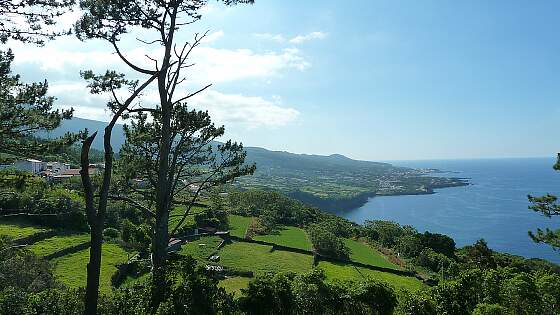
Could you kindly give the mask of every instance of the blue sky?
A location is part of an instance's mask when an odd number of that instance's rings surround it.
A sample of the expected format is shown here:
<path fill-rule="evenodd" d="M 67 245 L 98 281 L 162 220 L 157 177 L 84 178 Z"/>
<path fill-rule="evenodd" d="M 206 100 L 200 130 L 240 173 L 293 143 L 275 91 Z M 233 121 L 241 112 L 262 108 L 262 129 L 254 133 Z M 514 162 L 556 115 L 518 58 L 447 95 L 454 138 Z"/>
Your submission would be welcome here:
<path fill-rule="evenodd" d="M 557 129 L 560 113 L 560 2 L 554 1 L 310 1 L 288 1 L 256 0 L 255 5 L 224 8 L 211 1 L 201 22 L 182 33 L 182 40 L 188 40 L 193 32 L 210 30 L 209 40 L 199 49 L 190 87 L 207 83 L 214 83 L 210 91 L 193 102 L 193 106 L 208 109 L 219 123 L 225 124 L 228 136 L 247 145 L 300 153 L 328 154 L 339 153 L 358 159 L 379 160 L 546 156 L 560 150 Z M 104 120 L 103 99 L 87 95 L 77 71 L 90 68 L 101 71 L 110 66 L 120 69 L 122 65 L 108 61 L 112 49 L 103 43 L 90 42 L 82 44 L 72 37 L 51 42 L 44 48 L 25 47 L 11 43 L 16 53 L 16 69 L 27 80 L 48 79 L 60 106 L 73 105 L 77 116 Z M 142 47 L 129 41 L 129 56 L 141 55 Z"/>

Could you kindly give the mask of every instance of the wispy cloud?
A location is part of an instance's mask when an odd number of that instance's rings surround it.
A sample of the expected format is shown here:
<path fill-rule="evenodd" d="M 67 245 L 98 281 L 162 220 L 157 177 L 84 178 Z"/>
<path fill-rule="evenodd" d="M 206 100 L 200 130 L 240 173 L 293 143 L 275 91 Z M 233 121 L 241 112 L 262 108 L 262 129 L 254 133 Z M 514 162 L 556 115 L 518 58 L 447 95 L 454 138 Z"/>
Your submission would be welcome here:
<path fill-rule="evenodd" d="M 218 31 L 209 33 L 202 41 L 203 43 L 208 44 L 214 42 L 218 40 L 224 36 L 224 32 L 221 30 Z"/>
<path fill-rule="evenodd" d="M 304 34 L 297 35 L 291 38 L 281 34 L 265 33 L 256 33 L 252 35 L 259 39 L 267 40 L 282 43 L 288 42 L 292 44 L 300 44 L 304 43 L 308 41 L 320 39 L 325 39 L 328 35 L 327 33 L 319 31 L 316 31 Z"/>
<path fill-rule="evenodd" d="M 286 41 L 286 38 L 281 34 L 261 33 L 256 33 L 252 35 L 259 39 L 268 40 L 276 42 L 281 43 Z"/>
<path fill-rule="evenodd" d="M 227 82 L 250 79 L 268 79 L 289 70 L 304 71 L 312 65 L 297 48 L 287 48 L 277 51 L 272 51 L 260 53 L 249 49 L 226 49 L 200 46 L 192 53 L 191 60 L 195 65 L 192 69 L 198 74 L 191 78 L 190 82 L 199 84 Z M 110 69 L 116 69 L 134 77 L 138 74 L 129 70 L 115 54 L 107 51 L 78 51 L 64 50 L 54 46 L 42 48 L 31 47 L 15 50 L 16 55 L 15 64 L 17 65 L 38 67 L 48 77 L 50 73 L 63 73 L 75 75 L 85 68 L 100 72 Z M 162 49 L 146 50 L 140 47 L 124 52 L 128 59 L 149 69 L 154 66 L 153 61 L 149 60 L 145 55 L 154 56 L 161 55 Z M 220 32 L 217 32 L 216 38 L 221 37 Z M 37 56 L 48 56 L 48 58 L 37 58 Z"/>
<path fill-rule="evenodd" d="M 280 97 L 273 97 L 267 99 L 257 96 L 250 96 L 239 94 L 229 94 L 210 89 L 188 100 L 190 105 L 200 110 L 207 110 L 216 123 L 228 126 L 235 125 L 246 129 L 263 128 L 276 128 L 284 126 L 296 120 L 300 115 L 299 111 L 292 107 L 284 105 Z M 75 110 L 75 116 L 83 118 L 105 121 L 110 120 L 111 112 L 106 109 L 105 105 L 110 95 L 91 95 L 84 83 L 52 82 L 49 90 L 50 94 L 57 97 L 57 108 L 68 108 L 72 106 Z M 151 107 L 158 103 L 159 97 L 157 90 L 153 87 L 142 95 L 141 100 L 143 106 Z M 185 94 L 178 93 L 178 99 Z"/>
<path fill-rule="evenodd" d="M 50 88 L 49 93 L 58 99 L 56 103 L 58 107 L 75 107 L 75 116 L 99 120 L 109 120 L 110 114 L 105 107 L 109 95 L 91 95 L 86 87 L 86 83 L 78 77 L 79 70 L 88 69 L 101 73 L 108 69 L 124 72 L 132 79 L 141 79 L 138 74 L 127 68 L 115 53 L 93 45 L 77 51 L 70 40 L 62 45 L 52 42 L 41 48 L 30 46 L 14 46 L 15 57 L 14 70 L 22 73 L 25 77 L 42 76 L 49 79 Z M 276 77 L 280 77 L 290 71 L 304 71 L 312 66 L 299 49 L 293 47 L 261 52 L 250 49 L 237 49 L 215 48 L 210 45 L 202 45 L 192 52 L 191 62 L 195 64 L 191 71 L 196 74 L 188 78 L 183 90 L 204 86 L 209 83 L 240 82 L 244 84 L 250 80 L 259 80 L 267 82 Z M 284 126 L 297 119 L 301 113 L 293 107 L 284 105 L 280 99 L 275 97 L 266 98 L 261 96 L 222 93 L 216 90 L 208 90 L 189 100 L 191 106 L 209 111 L 215 121 L 221 124 L 239 126 L 243 128 L 275 128 Z M 144 67 L 150 68 L 155 65 L 145 55 L 156 56 L 161 55 L 161 48 L 148 49 L 140 48 L 133 48 L 123 51 L 128 59 Z M 141 102 L 146 106 L 152 106 L 158 103 L 157 91 L 155 86 L 145 91 Z M 221 30 L 210 34 L 205 43 L 212 43 L 225 35 Z M 182 96 L 177 92 L 177 99 Z"/>
<path fill-rule="evenodd" d="M 296 36 L 289 40 L 290 43 L 295 44 L 301 44 L 308 41 L 318 39 L 322 39 L 326 38 L 328 34 L 323 32 L 317 31 L 316 32 L 312 32 L 307 34 L 301 35 Z"/>
<path fill-rule="evenodd" d="M 274 128 L 285 126 L 298 118 L 300 114 L 296 109 L 282 105 L 276 97 L 271 100 L 265 99 L 261 97 L 249 96 L 238 94 L 226 94 L 211 90 L 206 93 L 201 94 L 192 99 L 191 103 L 198 109 L 207 110 L 216 122 L 227 125 L 237 124 L 250 129 L 263 127 Z"/>

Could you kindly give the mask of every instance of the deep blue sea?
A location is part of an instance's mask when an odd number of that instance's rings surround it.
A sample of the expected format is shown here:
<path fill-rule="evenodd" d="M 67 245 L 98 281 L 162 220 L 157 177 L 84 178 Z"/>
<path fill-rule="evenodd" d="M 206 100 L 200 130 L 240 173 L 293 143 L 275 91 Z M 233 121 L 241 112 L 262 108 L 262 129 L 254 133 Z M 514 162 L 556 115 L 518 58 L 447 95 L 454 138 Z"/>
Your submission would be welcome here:
<path fill-rule="evenodd" d="M 560 251 L 556 252 L 546 245 L 536 244 L 529 238 L 527 232 L 538 227 L 560 228 L 560 217 L 549 219 L 528 209 L 527 194 L 539 195 L 549 193 L 560 195 L 560 173 L 552 169 L 555 158 L 541 158 L 458 160 L 402 161 L 390 162 L 395 165 L 416 168 L 436 168 L 447 172 L 436 176 L 466 177 L 470 179 L 470 186 L 440 189 L 433 195 L 394 196 L 376 197 L 372 198 L 364 205 L 345 214 L 346 218 L 359 223 L 373 219 L 392 220 L 404 225 L 411 225 L 422 232 L 426 230 L 446 234 L 454 238 L 458 246 L 470 244 L 483 237 L 492 249 L 528 257 L 537 257 L 560 263 Z"/>

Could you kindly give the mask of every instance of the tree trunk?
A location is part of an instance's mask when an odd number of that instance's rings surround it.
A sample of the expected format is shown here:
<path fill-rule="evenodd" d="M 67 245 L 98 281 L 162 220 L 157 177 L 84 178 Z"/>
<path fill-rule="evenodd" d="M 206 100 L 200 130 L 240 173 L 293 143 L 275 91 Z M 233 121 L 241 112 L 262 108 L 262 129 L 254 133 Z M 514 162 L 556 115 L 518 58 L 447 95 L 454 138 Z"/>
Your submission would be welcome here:
<path fill-rule="evenodd" d="M 154 231 L 154 235 L 152 243 L 153 250 L 152 257 L 153 271 L 152 305 L 155 311 L 162 301 L 166 293 L 166 287 L 167 283 L 166 278 L 166 269 L 168 238 L 168 216 L 167 211 L 161 211 L 166 213 L 156 216 L 156 222 Z"/>
<path fill-rule="evenodd" d="M 90 253 L 89 263 L 87 265 L 87 281 L 85 303 L 85 309 L 84 314 L 89 315 L 97 315 L 97 306 L 99 291 L 100 272 L 102 255 L 102 225 L 97 224 L 91 227 L 90 236 L 91 234 Z"/>
<path fill-rule="evenodd" d="M 152 251 L 153 275 L 152 308 L 155 311 L 165 296 L 166 290 L 166 278 L 165 271 L 167 256 L 168 236 L 168 224 L 171 192 L 170 194 L 169 165 L 169 160 L 171 148 L 171 121 L 173 109 L 173 103 L 168 99 L 167 80 L 167 70 L 170 65 L 171 51 L 173 41 L 177 10 L 175 6 L 170 16 L 170 25 L 168 37 L 165 46 L 165 52 L 161 70 L 158 76 L 158 90 L 160 98 L 162 120 L 161 139 L 159 151 L 159 160 L 156 193 L 156 224 L 154 230 L 153 246 Z"/>

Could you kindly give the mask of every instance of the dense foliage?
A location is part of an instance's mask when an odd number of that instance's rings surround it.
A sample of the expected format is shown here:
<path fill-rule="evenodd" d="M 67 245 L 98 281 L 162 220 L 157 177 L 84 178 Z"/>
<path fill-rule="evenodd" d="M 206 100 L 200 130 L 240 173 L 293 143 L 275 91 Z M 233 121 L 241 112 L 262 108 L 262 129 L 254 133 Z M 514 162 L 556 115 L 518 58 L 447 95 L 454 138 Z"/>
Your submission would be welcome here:
<path fill-rule="evenodd" d="M 244 295 L 239 300 L 240 309 L 248 314 L 381 314 L 391 314 L 396 304 L 396 296 L 392 289 L 384 284 L 371 280 L 358 283 L 326 283 L 324 274 L 318 270 L 307 274 L 286 274 L 266 275 L 257 278 L 249 284 L 248 288 L 243 291 Z"/>
<path fill-rule="evenodd" d="M 560 206 L 557 202 L 557 196 L 549 194 L 542 196 L 535 196 L 529 195 L 528 198 L 532 205 L 528 208 L 549 218 L 560 215 Z M 560 229 L 555 230 L 547 228 L 543 230 L 539 228 L 536 232 L 529 231 L 529 235 L 534 242 L 547 244 L 556 249 L 560 248 Z M 556 171 L 560 171 L 560 154 L 559 152 L 556 162 L 553 167 Z"/>
<path fill-rule="evenodd" d="M 391 314 L 397 303 L 396 295 L 392 289 L 385 284 L 368 279 L 358 283 L 346 282 L 327 282 L 323 273 L 317 270 L 307 274 L 265 274 L 254 279 L 242 293 L 241 297 L 236 300 L 222 288 L 218 287 L 218 280 L 201 268 L 190 257 L 171 265 L 167 271 L 169 290 L 154 314 L 341 314 Z M 63 288 L 48 288 L 36 291 L 11 286 L 0 291 L 0 310 L 7 314 L 80 314 L 83 310 L 83 291 L 68 290 Z M 151 281 L 139 281 L 133 285 L 116 290 L 111 296 L 101 297 L 99 309 L 102 314 L 132 314 L 136 315 L 153 314 L 149 304 Z"/>
<path fill-rule="evenodd" d="M 0 52 L 0 153 L 7 154 L 17 157 L 34 157 L 47 151 L 56 152 L 61 150 L 78 139 L 78 135 L 68 134 L 60 139 L 48 140 L 36 138 L 38 132 L 52 130 L 58 127 L 62 120 L 72 118 L 73 109 L 63 110 L 53 110 L 54 97 L 48 96 L 48 85 L 46 81 L 37 83 L 27 84 L 20 81 L 20 76 L 11 73 L 11 65 L 14 59 L 14 54 L 9 50 L 5 52 Z M 2 7 L 0 3 L 0 13 Z"/>
<path fill-rule="evenodd" d="M 349 249 L 345 246 L 344 242 L 331 231 L 327 229 L 322 225 L 314 224 L 307 229 L 310 238 L 312 242 L 314 248 L 319 254 L 331 257 L 342 259 L 348 259 L 350 254 Z"/>
<path fill-rule="evenodd" d="M 83 209 L 83 200 L 81 196 L 75 192 L 56 186 L 52 186 L 41 180 L 36 179 L 25 173 L 14 171 L 0 171 L 0 178 L 0 214 L 6 216 L 24 216 L 26 219 L 39 225 L 57 228 L 64 228 L 70 230 L 87 230 L 87 226 L 85 216 Z"/>
<path fill-rule="evenodd" d="M 0 2 L 0 43 L 4 44 L 10 39 L 42 45 L 46 39 L 52 39 L 60 35 L 68 34 L 69 30 L 58 30 L 53 27 L 56 23 L 59 17 L 71 9 L 75 2 L 74 0 L 57 0 L 35 1 L 6 0 Z"/>

